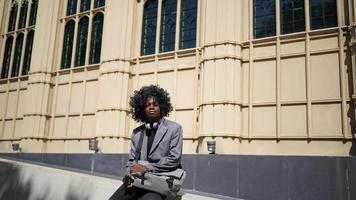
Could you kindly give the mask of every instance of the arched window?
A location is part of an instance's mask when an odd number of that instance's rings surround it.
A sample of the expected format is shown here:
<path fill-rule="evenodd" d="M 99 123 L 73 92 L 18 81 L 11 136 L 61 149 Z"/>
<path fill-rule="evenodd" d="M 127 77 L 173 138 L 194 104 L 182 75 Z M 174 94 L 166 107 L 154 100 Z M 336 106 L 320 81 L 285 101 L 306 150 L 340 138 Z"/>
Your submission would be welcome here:
<path fill-rule="evenodd" d="M 3 58 L 2 68 L 1 73 L 1 79 L 7 78 L 8 77 L 8 73 L 11 59 L 11 54 L 13 42 L 13 37 L 11 36 L 9 37 L 8 37 L 6 41 L 4 53 Z"/>
<path fill-rule="evenodd" d="M 18 35 L 16 39 L 15 49 L 13 59 L 11 74 L 11 77 L 14 77 L 19 75 L 19 71 L 21 59 L 22 48 L 23 44 L 24 35 L 22 33 Z"/>
<path fill-rule="evenodd" d="M 22 75 L 27 75 L 30 68 L 31 57 L 32 53 L 33 41 L 34 35 L 34 31 L 30 31 L 27 35 L 25 50 L 24 57 L 23 65 L 22 70 Z"/>
<path fill-rule="evenodd" d="M 37 12 L 38 2 L 37 0 L 32 0 L 30 14 L 29 22 L 29 26 L 35 25 L 36 21 L 36 16 Z"/>
<path fill-rule="evenodd" d="M 80 8 L 80 12 L 86 11 L 90 9 L 90 6 L 91 0 L 81 0 Z"/>
<path fill-rule="evenodd" d="M 143 22 L 142 30 L 141 51 L 141 55 L 145 55 L 154 54 L 155 52 L 156 31 L 157 21 L 158 0 L 149 0 L 145 3 L 144 7 Z"/>
<path fill-rule="evenodd" d="M 77 35 L 76 53 L 75 60 L 75 66 L 81 66 L 85 65 L 86 50 L 87 44 L 88 26 L 89 21 L 88 17 L 84 17 L 80 20 L 79 25 L 79 29 Z"/>
<path fill-rule="evenodd" d="M 18 28 L 19 29 L 24 28 L 26 24 L 27 15 L 28 5 L 28 0 L 24 0 L 21 6 L 19 19 Z"/>
<path fill-rule="evenodd" d="M 177 0 L 163 0 L 161 18 L 161 24 L 160 45 L 160 52 L 174 51 L 175 46 L 176 24 L 177 3 Z"/>
<path fill-rule="evenodd" d="M 97 13 L 93 19 L 92 31 L 91 36 L 91 44 L 90 51 L 89 64 L 93 64 L 101 62 L 100 61 L 101 48 L 102 38 L 103 25 L 104 17 L 103 13 Z"/>
<path fill-rule="evenodd" d="M 67 3 L 67 10 L 66 14 L 67 16 L 75 14 L 77 9 L 77 0 L 68 0 Z"/>
<path fill-rule="evenodd" d="M 71 60 L 73 44 L 74 28 L 75 23 L 73 22 L 75 21 L 71 20 L 66 24 L 65 28 L 63 42 L 62 54 L 61 65 L 61 69 L 70 68 L 71 66 Z"/>
<path fill-rule="evenodd" d="M 16 22 L 17 12 L 18 7 L 17 4 L 13 4 L 11 8 L 9 19 L 8 28 L 8 32 L 14 31 Z"/>
<path fill-rule="evenodd" d="M 182 49 L 192 48 L 196 46 L 196 37 L 197 17 L 197 0 L 182 0 L 181 3 L 181 16 L 180 21 L 181 19 L 180 26 L 180 44 L 179 48 Z"/>

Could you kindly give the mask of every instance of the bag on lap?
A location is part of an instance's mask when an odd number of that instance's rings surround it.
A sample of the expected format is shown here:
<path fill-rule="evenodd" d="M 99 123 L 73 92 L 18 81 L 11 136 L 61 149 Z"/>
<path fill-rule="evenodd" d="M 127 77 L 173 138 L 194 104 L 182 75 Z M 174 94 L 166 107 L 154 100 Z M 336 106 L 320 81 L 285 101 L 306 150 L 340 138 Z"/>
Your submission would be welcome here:
<path fill-rule="evenodd" d="M 183 169 L 179 168 L 173 171 L 169 172 L 152 173 L 154 172 L 136 173 L 132 174 L 133 178 L 133 185 L 140 188 L 159 193 L 168 197 L 173 197 L 177 195 L 180 190 L 183 183 L 186 177 L 186 173 Z M 136 149 L 134 161 L 140 164 L 139 158 L 140 158 L 142 144 L 143 138 L 143 134 L 141 134 L 140 137 L 137 148 Z"/>

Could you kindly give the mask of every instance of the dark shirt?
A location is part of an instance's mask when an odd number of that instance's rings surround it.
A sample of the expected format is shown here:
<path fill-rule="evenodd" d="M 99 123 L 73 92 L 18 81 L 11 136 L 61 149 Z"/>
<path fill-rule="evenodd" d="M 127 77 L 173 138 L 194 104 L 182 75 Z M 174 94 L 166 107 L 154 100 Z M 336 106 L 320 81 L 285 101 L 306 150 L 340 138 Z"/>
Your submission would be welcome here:
<path fill-rule="evenodd" d="M 157 129 L 150 129 L 152 130 L 147 130 L 146 133 L 148 138 L 147 143 L 147 159 L 149 154 L 149 153 L 151 149 L 151 147 L 153 143 L 154 139 Z"/>

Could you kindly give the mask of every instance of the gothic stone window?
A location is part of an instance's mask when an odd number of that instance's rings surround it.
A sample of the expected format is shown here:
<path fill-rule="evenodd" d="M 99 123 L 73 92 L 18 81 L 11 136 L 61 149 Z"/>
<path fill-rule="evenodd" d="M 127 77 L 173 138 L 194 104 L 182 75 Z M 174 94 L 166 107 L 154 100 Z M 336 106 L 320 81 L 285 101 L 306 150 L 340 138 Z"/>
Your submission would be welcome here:
<path fill-rule="evenodd" d="M 7 31 L 3 36 L 5 39 L 5 45 L 3 49 L 1 69 L 1 73 L 0 78 L 5 79 L 9 78 L 9 74 L 12 77 L 17 77 L 20 75 L 24 76 L 28 74 L 30 67 L 32 52 L 33 41 L 34 37 L 36 20 L 38 0 L 13 0 L 8 10 Z"/>
<path fill-rule="evenodd" d="M 64 29 L 60 69 L 64 69 L 73 67 L 84 66 L 91 64 L 97 64 L 100 62 L 101 46 L 104 18 L 105 0 L 67 0 L 66 15 L 62 20 L 65 24 Z"/>

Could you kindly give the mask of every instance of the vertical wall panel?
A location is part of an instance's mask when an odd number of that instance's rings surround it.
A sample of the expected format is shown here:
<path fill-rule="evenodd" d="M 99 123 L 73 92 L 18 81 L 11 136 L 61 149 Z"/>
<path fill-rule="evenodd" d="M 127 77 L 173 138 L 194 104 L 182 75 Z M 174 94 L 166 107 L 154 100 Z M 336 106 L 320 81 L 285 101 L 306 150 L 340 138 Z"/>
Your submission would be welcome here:
<path fill-rule="evenodd" d="M 183 129 L 183 136 L 194 136 L 195 122 L 194 115 L 194 111 L 190 110 L 185 110 L 183 111 L 177 111 L 176 114 L 176 118 L 175 120 L 182 125 Z"/>
<path fill-rule="evenodd" d="M 82 121 L 82 131 L 81 135 L 84 136 L 88 136 L 93 137 L 95 136 L 96 124 L 96 120 L 95 115 L 84 115 Z"/>
<path fill-rule="evenodd" d="M 53 133 L 53 137 L 65 137 L 67 132 L 67 127 L 66 118 L 64 117 L 55 117 L 54 120 L 54 126 Z"/>
<path fill-rule="evenodd" d="M 311 56 L 311 82 L 312 98 L 313 100 L 318 99 L 331 99 L 340 98 L 340 83 L 338 55 L 337 53 L 330 54 L 316 55 Z"/>
<path fill-rule="evenodd" d="M 97 108 L 98 94 L 99 93 L 98 86 L 98 81 L 89 81 L 87 82 L 86 83 L 86 88 L 84 108 L 84 112 L 95 112 Z"/>
<path fill-rule="evenodd" d="M 69 113 L 81 113 L 82 111 L 83 98 L 84 98 L 83 82 L 78 82 L 80 83 L 74 83 L 71 85 L 72 89 L 70 101 L 70 106 Z"/>
<path fill-rule="evenodd" d="M 276 99 L 276 68 L 275 61 L 265 61 L 263 62 L 255 62 L 254 64 L 253 85 L 253 101 L 254 103 L 261 102 L 274 102 Z"/>
<path fill-rule="evenodd" d="M 296 106 L 282 106 L 281 109 L 281 131 L 280 136 L 293 137 L 306 137 L 306 122 L 307 124 L 306 117 L 306 106 L 304 105 L 300 105 Z"/>
<path fill-rule="evenodd" d="M 20 90 L 19 93 L 19 100 L 17 113 L 17 117 L 23 117 L 23 114 L 27 112 L 25 112 L 27 106 L 29 106 L 29 105 L 26 100 L 27 100 L 26 98 L 27 90 Z"/>
<path fill-rule="evenodd" d="M 22 119 L 20 120 L 16 120 L 16 122 L 14 134 L 14 138 L 18 138 L 22 137 L 22 132 L 26 130 L 25 128 L 27 127 L 23 127 L 23 123 L 24 124 Z"/>
<path fill-rule="evenodd" d="M 174 102 L 174 99 L 172 99 L 172 95 L 174 95 L 174 73 L 172 72 L 166 72 L 162 73 L 159 73 L 157 74 L 158 78 L 158 84 L 163 88 L 170 94 L 171 98 L 171 102 Z"/>
<path fill-rule="evenodd" d="M 70 90 L 69 90 L 70 85 L 68 84 L 64 84 L 66 85 L 58 85 L 57 93 L 57 97 L 56 102 L 57 102 L 55 112 L 57 114 L 67 114 L 68 107 L 70 95 Z"/>
<path fill-rule="evenodd" d="M 78 116 L 70 116 L 68 119 L 68 128 L 67 128 L 68 130 L 67 135 L 70 137 L 76 137 L 80 136 L 80 117 Z"/>
<path fill-rule="evenodd" d="M 11 91 L 10 93 L 9 91 L 8 98 L 8 102 L 7 107 L 6 118 L 12 118 L 16 116 L 16 115 L 15 111 L 16 113 L 17 102 L 18 98 L 17 100 L 17 91 Z"/>
<path fill-rule="evenodd" d="M 305 66 L 305 58 L 303 57 L 298 57 L 296 58 L 282 59 L 281 62 L 281 100 L 284 101 L 301 101 L 306 100 L 306 87 Z"/>
<path fill-rule="evenodd" d="M 342 136 L 341 114 L 341 105 L 339 104 L 322 104 L 318 105 L 312 105 L 312 135 L 317 136 Z"/>
<path fill-rule="evenodd" d="M 177 104 L 176 106 L 185 108 L 188 107 L 193 107 L 194 101 L 197 96 L 195 93 L 196 93 L 194 84 L 195 82 L 195 70 L 186 70 L 182 71 L 178 71 L 177 90 L 176 100 Z"/>
<path fill-rule="evenodd" d="M 4 128 L 3 137 L 4 138 L 8 139 L 13 138 L 14 122 L 14 120 L 5 120 Z"/>
<path fill-rule="evenodd" d="M 0 118 L 3 118 L 5 116 L 6 106 L 7 106 L 6 104 L 7 98 L 7 94 L 6 92 L 2 92 L 1 94 L 0 92 Z"/>
<path fill-rule="evenodd" d="M 274 137 L 276 132 L 276 108 L 273 106 L 269 107 L 254 107 L 253 110 L 253 136 L 262 137 Z"/>

